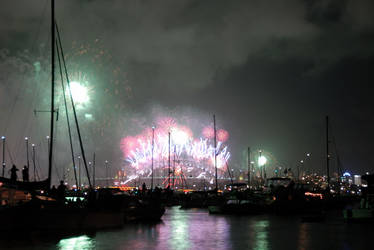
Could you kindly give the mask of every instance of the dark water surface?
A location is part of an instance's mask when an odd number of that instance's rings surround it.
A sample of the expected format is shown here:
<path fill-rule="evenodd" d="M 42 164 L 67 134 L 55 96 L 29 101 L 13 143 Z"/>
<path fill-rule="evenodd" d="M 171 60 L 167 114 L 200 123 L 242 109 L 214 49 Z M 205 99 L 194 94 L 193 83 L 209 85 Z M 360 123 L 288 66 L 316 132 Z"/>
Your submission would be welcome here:
<path fill-rule="evenodd" d="M 153 224 L 128 224 L 122 229 L 107 231 L 99 231 L 95 233 L 86 233 L 67 236 L 50 235 L 46 237 L 38 233 L 23 233 L 16 236 L 1 235 L 0 240 L 0 249 L 59 249 L 63 250 L 82 249 L 257 249 L 261 250 L 274 249 L 374 249 L 372 245 L 374 238 L 374 226 L 366 224 L 348 224 L 343 222 L 341 218 L 330 219 L 325 222 L 315 223 L 302 223 L 299 217 L 290 216 L 286 217 L 271 215 L 249 216 L 235 216 L 209 215 L 207 210 L 196 209 L 182 210 L 175 206 L 167 210 L 161 222 Z"/>

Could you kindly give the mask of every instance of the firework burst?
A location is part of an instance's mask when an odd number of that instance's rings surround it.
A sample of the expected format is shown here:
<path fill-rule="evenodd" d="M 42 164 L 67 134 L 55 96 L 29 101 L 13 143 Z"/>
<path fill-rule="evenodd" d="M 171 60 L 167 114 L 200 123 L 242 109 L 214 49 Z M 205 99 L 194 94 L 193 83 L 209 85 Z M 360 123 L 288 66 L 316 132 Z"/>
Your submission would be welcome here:
<path fill-rule="evenodd" d="M 201 132 L 202 136 L 195 138 L 192 131 L 189 127 L 178 124 L 175 119 L 168 117 L 162 117 L 157 120 L 157 128 L 145 128 L 140 134 L 133 136 L 129 136 L 122 138 L 120 146 L 125 160 L 133 170 L 137 170 L 137 175 L 142 175 L 149 176 L 151 172 L 152 155 L 153 155 L 154 171 L 160 175 L 164 175 L 164 185 L 168 180 L 170 175 L 174 176 L 173 181 L 174 185 L 181 185 L 187 176 L 198 178 L 210 178 L 215 167 L 214 162 L 215 155 L 217 155 L 217 167 L 220 172 L 225 171 L 226 164 L 230 157 L 230 153 L 228 147 L 225 143 L 228 139 L 229 135 L 227 131 L 222 129 L 218 130 L 217 137 L 217 145 L 215 149 L 211 135 L 207 136 L 207 131 L 211 127 L 205 127 Z M 169 154 L 171 161 L 170 166 L 173 171 L 165 174 L 165 170 L 169 168 Z M 154 142 L 152 139 L 154 134 Z"/>

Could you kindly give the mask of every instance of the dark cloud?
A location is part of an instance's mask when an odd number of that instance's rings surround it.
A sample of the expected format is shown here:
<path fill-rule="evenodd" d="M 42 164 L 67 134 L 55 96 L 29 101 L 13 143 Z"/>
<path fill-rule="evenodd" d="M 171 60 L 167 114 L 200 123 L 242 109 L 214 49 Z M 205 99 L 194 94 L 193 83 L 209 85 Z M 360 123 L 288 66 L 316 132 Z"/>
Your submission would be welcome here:
<path fill-rule="evenodd" d="M 132 90 L 131 101 L 126 100 L 127 113 L 120 118 L 125 122 L 118 129 L 122 131 L 128 129 L 130 117 L 151 117 L 154 105 L 168 114 L 175 108 L 192 116 L 194 109 L 199 119 L 215 112 L 217 117 L 232 134 L 230 138 L 235 164 L 241 164 L 242 151 L 250 144 L 255 148 L 265 148 L 270 151 L 282 162 L 296 163 L 307 151 L 316 152 L 315 165 L 319 167 L 323 164 L 323 152 L 324 116 L 329 113 L 335 121 L 336 136 L 339 150 L 348 168 L 364 171 L 374 162 L 369 156 L 374 134 L 370 130 L 373 117 L 370 85 L 373 79 L 370 66 L 373 60 L 374 3 L 370 0 L 339 0 L 231 1 L 197 1 L 192 0 L 176 1 L 155 1 L 135 0 L 97 1 L 56 1 L 56 15 L 67 51 L 73 42 L 80 44 L 93 44 L 97 38 L 111 57 L 108 63 L 112 68 L 119 64 L 126 72 L 126 79 Z M 0 10 L 0 47 L 9 50 L 8 58 L 27 48 L 30 55 L 48 54 L 49 34 L 49 1 L 18 1 L 4 1 Z M 1 77 L 1 90 L 5 91 L 7 83 L 17 81 L 16 73 L 8 77 Z M 8 72 L 16 72 L 3 63 L 1 69 L 7 68 Z M 356 155 L 360 155 L 360 161 L 355 163 Z"/>

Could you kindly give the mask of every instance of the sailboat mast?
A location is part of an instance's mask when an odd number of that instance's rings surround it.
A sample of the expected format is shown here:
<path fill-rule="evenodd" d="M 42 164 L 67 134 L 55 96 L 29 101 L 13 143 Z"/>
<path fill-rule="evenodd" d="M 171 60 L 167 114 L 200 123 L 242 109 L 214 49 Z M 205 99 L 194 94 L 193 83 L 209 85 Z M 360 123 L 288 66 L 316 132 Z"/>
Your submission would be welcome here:
<path fill-rule="evenodd" d="M 171 188 L 170 185 L 170 176 L 171 172 L 170 167 L 171 167 L 170 160 L 170 141 L 171 135 L 169 131 L 168 136 L 168 187 Z"/>
<path fill-rule="evenodd" d="M 152 173 L 151 178 L 151 190 L 153 190 L 154 176 L 154 132 L 155 128 L 156 127 L 152 126 L 152 162 L 151 169 Z"/>
<path fill-rule="evenodd" d="M 329 118 L 330 117 L 326 116 L 326 164 L 327 170 L 326 168 L 327 174 L 327 187 L 329 188 L 330 179 L 329 162 L 330 158 L 329 151 Z"/>
<path fill-rule="evenodd" d="M 251 171 L 250 166 L 251 162 L 250 164 L 251 160 L 250 162 L 250 147 L 248 147 L 248 157 L 247 161 L 248 167 L 248 177 L 247 175 L 248 181 L 248 188 L 250 188 L 250 169 Z"/>
<path fill-rule="evenodd" d="M 174 145 L 174 149 L 173 162 L 173 187 L 175 187 L 175 171 L 176 157 L 176 145 Z"/>
<path fill-rule="evenodd" d="M 216 132 L 216 124 L 215 115 L 213 115 L 214 131 L 214 157 L 215 173 L 215 179 L 216 187 L 216 191 L 218 191 L 218 182 L 217 165 L 217 151 L 216 146 L 217 148 L 216 137 L 217 137 L 216 134 L 217 130 Z"/>
<path fill-rule="evenodd" d="M 93 178 L 92 176 L 93 180 L 93 187 L 95 190 L 96 182 L 96 168 L 95 161 L 96 163 L 95 159 L 96 161 L 95 157 L 96 159 L 95 154 L 95 153 L 94 151 L 93 158 Z"/>
<path fill-rule="evenodd" d="M 54 123 L 54 99 L 55 71 L 55 10 L 54 12 L 55 6 L 55 1 L 51 0 L 51 110 L 50 131 L 50 139 L 49 152 L 48 173 L 48 188 L 50 188 L 51 184 L 52 165 L 53 145 Z"/>

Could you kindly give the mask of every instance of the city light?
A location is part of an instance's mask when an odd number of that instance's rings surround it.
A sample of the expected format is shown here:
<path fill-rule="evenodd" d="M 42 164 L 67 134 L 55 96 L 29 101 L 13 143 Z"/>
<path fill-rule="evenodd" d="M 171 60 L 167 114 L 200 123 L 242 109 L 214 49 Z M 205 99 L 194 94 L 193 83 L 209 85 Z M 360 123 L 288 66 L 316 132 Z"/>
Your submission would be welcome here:
<path fill-rule="evenodd" d="M 351 177 L 351 174 L 348 172 L 346 172 L 342 175 L 345 177 Z"/>

